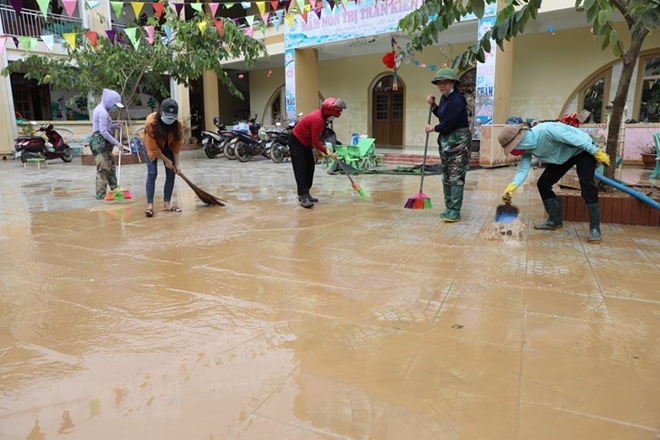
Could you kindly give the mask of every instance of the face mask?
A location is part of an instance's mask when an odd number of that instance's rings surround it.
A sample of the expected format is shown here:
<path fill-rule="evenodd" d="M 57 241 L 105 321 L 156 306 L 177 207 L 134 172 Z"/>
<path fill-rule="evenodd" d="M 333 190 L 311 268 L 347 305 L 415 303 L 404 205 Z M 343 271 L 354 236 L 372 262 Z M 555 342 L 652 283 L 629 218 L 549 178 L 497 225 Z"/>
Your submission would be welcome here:
<path fill-rule="evenodd" d="M 115 105 L 113 105 L 110 109 L 109 111 L 112 112 L 114 112 L 118 110 L 118 107 Z"/>
<path fill-rule="evenodd" d="M 327 120 L 330 121 L 334 121 L 335 119 L 335 117 L 333 116 L 329 116 Z"/>
<path fill-rule="evenodd" d="M 176 120 L 176 118 L 169 118 L 163 115 L 161 115 L 161 120 L 164 124 L 168 125 L 172 125 Z"/>

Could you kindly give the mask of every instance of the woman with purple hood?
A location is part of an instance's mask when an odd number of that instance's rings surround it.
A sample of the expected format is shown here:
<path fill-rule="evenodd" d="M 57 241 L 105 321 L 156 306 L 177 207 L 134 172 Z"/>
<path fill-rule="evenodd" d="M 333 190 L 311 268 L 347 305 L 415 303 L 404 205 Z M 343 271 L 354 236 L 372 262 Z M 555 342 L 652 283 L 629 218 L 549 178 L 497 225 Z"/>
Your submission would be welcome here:
<path fill-rule="evenodd" d="M 96 167 L 97 171 L 96 176 L 96 198 L 100 200 L 105 198 L 108 184 L 113 192 L 118 186 L 117 182 L 116 169 L 112 156 L 112 151 L 115 146 L 121 148 L 121 142 L 112 136 L 111 131 L 116 129 L 123 125 L 123 123 L 114 124 L 109 112 L 114 111 L 118 108 L 124 108 L 119 93 L 110 89 L 103 89 L 101 101 L 99 105 L 93 110 L 93 132 L 90 142 L 90 148 L 95 158 Z"/>

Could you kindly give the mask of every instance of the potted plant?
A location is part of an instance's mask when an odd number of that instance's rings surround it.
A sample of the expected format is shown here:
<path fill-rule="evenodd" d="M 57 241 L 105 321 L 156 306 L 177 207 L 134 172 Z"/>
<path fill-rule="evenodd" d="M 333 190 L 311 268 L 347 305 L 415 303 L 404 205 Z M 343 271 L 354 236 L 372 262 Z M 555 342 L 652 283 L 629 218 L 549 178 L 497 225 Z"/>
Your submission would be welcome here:
<path fill-rule="evenodd" d="M 643 164 L 644 169 L 654 169 L 656 164 L 657 152 L 657 148 L 655 144 L 651 145 L 641 148 L 641 153 Z"/>

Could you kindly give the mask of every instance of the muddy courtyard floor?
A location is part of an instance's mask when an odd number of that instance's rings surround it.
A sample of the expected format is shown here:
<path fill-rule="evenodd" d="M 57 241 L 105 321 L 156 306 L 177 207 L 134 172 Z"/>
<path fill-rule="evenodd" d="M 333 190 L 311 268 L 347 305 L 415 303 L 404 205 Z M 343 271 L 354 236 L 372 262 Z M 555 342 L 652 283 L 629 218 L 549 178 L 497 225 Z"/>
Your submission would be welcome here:
<path fill-rule="evenodd" d="M 290 164 L 258 159 L 245 164 L 223 159 L 210 160 L 194 150 L 183 154 L 182 169 L 194 184 L 228 201 L 226 207 L 205 207 L 183 181 L 177 179 L 173 201 L 182 213 L 156 211 L 154 218 L 144 217 L 146 165 L 124 165 L 120 183 L 134 195 L 132 200 L 105 202 L 94 200 L 94 167 L 51 161 L 45 170 L 26 170 L 16 161 L 0 162 L 0 439 L 55 439 L 237 439 L 312 440 L 319 439 L 438 440 L 640 440 L 660 438 L 660 229 L 603 224 L 603 244 L 587 244 L 587 223 L 566 223 L 562 232 L 535 232 L 530 225 L 545 218 L 535 185 L 538 169 L 514 195 L 526 228 L 520 244 L 483 239 L 505 187 L 515 172 L 513 168 L 469 171 L 461 223 L 442 224 L 441 176 L 426 176 L 424 190 L 435 206 L 429 210 L 404 210 L 405 201 L 419 191 L 419 175 L 361 175 L 354 178 L 371 197 L 359 198 L 344 175 L 329 175 L 318 167 L 313 194 L 321 200 L 311 211 L 298 206 Z M 165 172 L 160 164 L 155 199 L 161 199 Z"/>

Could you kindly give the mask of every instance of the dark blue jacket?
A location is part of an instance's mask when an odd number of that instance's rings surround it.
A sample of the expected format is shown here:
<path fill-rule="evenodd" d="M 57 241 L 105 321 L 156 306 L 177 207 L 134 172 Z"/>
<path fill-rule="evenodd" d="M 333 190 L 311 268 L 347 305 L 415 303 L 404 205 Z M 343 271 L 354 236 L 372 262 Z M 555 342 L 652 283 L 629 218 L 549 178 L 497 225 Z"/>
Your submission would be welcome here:
<path fill-rule="evenodd" d="M 442 135 L 446 135 L 460 128 L 469 128 L 467 105 L 465 97 L 462 93 L 455 89 L 448 97 L 442 95 L 440 102 L 433 112 L 439 119 L 439 124 L 435 125 L 434 130 Z"/>

